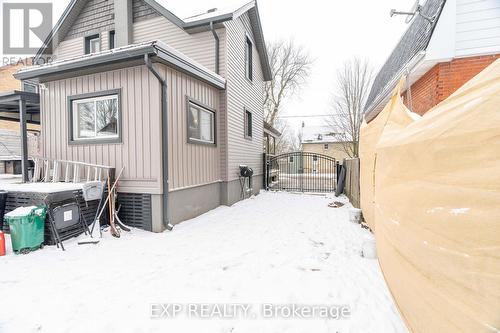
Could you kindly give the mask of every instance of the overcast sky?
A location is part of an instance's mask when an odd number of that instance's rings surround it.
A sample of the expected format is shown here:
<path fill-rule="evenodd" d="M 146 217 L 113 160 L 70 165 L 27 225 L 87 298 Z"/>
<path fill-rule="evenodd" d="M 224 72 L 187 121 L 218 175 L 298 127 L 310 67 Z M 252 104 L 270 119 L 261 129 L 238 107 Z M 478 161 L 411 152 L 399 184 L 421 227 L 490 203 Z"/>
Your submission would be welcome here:
<path fill-rule="evenodd" d="M 336 71 L 341 67 L 344 61 L 354 56 L 367 58 L 377 71 L 389 55 L 408 25 L 404 23 L 404 17 L 389 17 L 390 9 L 408 10 L 415 0 L 262 0 L 258 0 L 258 4 L 266 40 L 270 41 L 280 39 L 294 39 L 297 44 L 303 46 L 310 54 L 314 61 L 311 75 L 306 86 L 298 93 L 287 101 L 283 109 L 283 116 L 319 115 L 331 112 L 332 95 L 335 88 Z M 244 0 L 160 0 L 175 14 L 182 18 L 213 8 L 223 8 L 237 3 L 244 3 Z M 303 120 L 308 125 L 319 125 L 325 120 L 316 116 L 305 118 L 286 118 L 294 129 L 298 129 Z M 58 0 L 54 2 L 54 24 L 62 13 L 69 0 Z M 25 0 L 24 2 L 46 2 L 48 1 Z"/>

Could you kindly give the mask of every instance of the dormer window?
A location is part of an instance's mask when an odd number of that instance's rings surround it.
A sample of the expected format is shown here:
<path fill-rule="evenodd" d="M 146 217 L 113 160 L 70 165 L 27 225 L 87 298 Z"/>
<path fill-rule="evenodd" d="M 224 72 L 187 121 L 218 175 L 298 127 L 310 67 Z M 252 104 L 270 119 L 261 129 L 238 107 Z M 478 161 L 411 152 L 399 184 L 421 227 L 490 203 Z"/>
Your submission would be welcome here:
<path fill-rule="evenodd" d="M 99 34 L 94 35 L 90 36 L 89 36 L 85 38 L 85 54 L 95 53 L 100 52 L 100 38 Z"/>

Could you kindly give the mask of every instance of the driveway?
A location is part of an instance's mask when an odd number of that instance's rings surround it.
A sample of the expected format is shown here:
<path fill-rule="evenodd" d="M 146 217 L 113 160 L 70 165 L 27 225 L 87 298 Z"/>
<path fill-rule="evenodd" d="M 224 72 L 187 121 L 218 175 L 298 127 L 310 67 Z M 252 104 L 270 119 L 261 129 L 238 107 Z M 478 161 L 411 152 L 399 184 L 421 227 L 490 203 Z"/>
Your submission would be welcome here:
<path fill-rule="evenodd" d="M 330 197 L 285 193 L 263 193 L 229 207 L 220 207 L 201 216 L 176 226 L 172 232 L 154 234 L 135 229 L 118 240 L 106 234 L 98 245 L 77 245 L 76 240 L 66 242 L 66 253 L 50 246 L 25 256 L 9 254 L 0 259 L 0 295 L 3 305 L 0 311 L 0 332 L 152 332 L 156 331 L 197 332 L 407 332 L 384 281 L 377 261 L 360 256 L 363 242 L 373 237 L 368 231 L 348 221 L 348 203 L 341 208 L 329 208 Z M 313 312 L 312 316 L 303 316 L 300 309 Z M 335 315 L 344 310 L 342 319 Z"/>

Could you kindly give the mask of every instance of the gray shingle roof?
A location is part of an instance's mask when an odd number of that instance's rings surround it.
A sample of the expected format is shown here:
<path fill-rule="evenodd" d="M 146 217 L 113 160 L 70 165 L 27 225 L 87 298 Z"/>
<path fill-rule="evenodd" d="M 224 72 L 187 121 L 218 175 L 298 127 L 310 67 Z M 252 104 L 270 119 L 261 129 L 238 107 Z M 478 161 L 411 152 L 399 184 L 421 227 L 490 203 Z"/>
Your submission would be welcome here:
<path fill-rule="evenodd" d="M 420 15 L 416 15 L 414 19 L 385 63 L 375 78 L 365 106 L 365 113 L 371 110 L 376 105 L 372 105 L 379 94 L 383 93 L 386 86 L 418 53 L 426 49 L 432 36 L 433 30 L 437 22 L 442 9 L 446 0 L 427 0 L 422 9 L 422 14 L 428 17 L 432 17 L 436 14 L 436 18 L 433 24 Z"/>

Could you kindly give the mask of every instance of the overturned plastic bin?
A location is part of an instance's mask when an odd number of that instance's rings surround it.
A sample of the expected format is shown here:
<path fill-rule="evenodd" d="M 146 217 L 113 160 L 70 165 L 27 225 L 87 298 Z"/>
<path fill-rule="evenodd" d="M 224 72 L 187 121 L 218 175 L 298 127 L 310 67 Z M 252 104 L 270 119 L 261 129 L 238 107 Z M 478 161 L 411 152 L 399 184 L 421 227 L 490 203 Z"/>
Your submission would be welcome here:
<path fill-rule="evenodd" d="M 10 212 L 5 215 L 5 222 L 9 224 L 12 247 L 14 252 L 24 254 L 42 247 L 44 240 L 44 229 L 46 213 L 46 206 L 31 206 L 29 207 L 20 207 Z"/>

